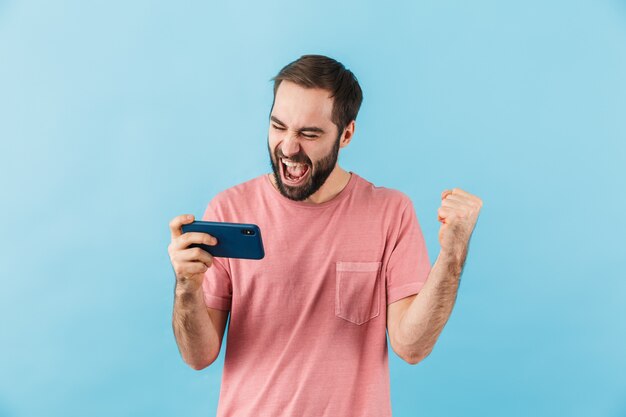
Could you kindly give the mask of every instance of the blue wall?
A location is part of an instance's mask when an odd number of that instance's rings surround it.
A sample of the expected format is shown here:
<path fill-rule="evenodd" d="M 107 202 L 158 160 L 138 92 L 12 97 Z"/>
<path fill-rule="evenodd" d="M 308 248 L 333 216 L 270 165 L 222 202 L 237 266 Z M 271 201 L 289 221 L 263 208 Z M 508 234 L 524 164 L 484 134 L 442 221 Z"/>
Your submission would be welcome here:
<path fill-rule="evenodd" d="M 365 92 L 354 141 L 339 155 L 342 166 L 379 185 L 400 189 L 413 199 L 433 263 L 438 254 L 437 217 L 441 190 L 457 186 L 482 198 L 484 205 L 472 240 L 456 306 L 432 354 L 415 367 L 391 357 L 393 416 L 626 416 L 626 244 L 626 171 L 626 5 L 625 1 L 415 2 L 312 1 L 267 3 L 114 1 L 17 2 L 0 0 L 0 181 L 1 203 L 0 376 L 0 416 L 210 416 L 216 412 L 224 349 L 217 363 L 198 373 L 180 359 L 171 326 L 174 279 L 167 251 L 170 218 L 188 212 L 201 217 L 208 201 L 219 191 L 269 171 L 266 138 L 272 76 L 287 63 L 306 53 L 323 53 L 338 59 L 355 72 Z"/>

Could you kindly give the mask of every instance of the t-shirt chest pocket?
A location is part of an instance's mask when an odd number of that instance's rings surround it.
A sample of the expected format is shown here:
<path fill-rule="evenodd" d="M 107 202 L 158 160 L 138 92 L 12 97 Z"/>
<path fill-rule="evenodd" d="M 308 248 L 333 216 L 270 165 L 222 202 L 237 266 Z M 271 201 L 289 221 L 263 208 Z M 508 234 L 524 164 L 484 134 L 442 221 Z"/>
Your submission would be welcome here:
<path fill-rule="evenodd" d="M 374 318 L 380 314 L 380 293 L 381 289 L 380 278 L 380 271 L 382 262 L 347 262 L 337 261 L 336 267 L 335 310 L 336 316 L 358 325 L 362 324 Z"/>

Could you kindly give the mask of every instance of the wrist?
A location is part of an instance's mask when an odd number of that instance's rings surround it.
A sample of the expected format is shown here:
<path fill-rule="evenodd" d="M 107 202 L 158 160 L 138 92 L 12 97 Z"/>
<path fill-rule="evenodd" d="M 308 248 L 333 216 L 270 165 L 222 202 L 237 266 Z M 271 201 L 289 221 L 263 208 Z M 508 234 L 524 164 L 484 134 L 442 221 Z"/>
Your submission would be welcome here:
<path fill-rule="evenodd" d="M 465 259 L 465 251 L 456 250 L 442 249 L 439 254 L 438 261 L 447 266 L 447 269 L 460 275 Z"/>
<path fill-rule="evenodd" d="M 177 296 L 183 296 L 188 297 L 197 294 L 201 292 L 201 285 L 199 285 L 192 280 L 186 278 L 176 279 L 175 294 Z"/>

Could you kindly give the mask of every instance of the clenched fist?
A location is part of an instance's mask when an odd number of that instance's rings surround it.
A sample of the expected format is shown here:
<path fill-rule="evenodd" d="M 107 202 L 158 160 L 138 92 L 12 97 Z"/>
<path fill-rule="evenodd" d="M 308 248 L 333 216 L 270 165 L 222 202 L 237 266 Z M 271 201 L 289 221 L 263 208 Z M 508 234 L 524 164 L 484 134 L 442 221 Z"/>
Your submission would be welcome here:
<path fill-rule="evenodd" d="M 478 218 L 480 210 L 483 204 L 480 198 L 458 188 L 450 190 L 444 190 L 441 195 L 442 201 L 441 206 L 438 210 L 438 220 L 442 223 L 439 233 L 439 239 L 442 252 L 453 255 L 464 262 L 470 238 Z"/>

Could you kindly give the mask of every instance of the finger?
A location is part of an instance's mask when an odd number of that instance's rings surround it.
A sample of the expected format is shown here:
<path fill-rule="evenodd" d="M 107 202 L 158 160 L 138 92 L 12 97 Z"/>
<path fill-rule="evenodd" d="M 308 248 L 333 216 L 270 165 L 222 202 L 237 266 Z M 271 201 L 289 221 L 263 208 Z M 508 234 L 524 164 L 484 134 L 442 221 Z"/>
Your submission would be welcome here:
<path fill-rule="evenodd" d="M 449 198 L 447 198 L 442 201 L 441 205 L 445 207 L 449 207 L 457 209 L 461 209 L 464 210 L 469 208 L 470 207 L 466 203 L 462 201 L 452 200 Z"/>
<path fill-rule="evenodd" d="M 463 207 L 453 206 L 442 206 L 446 211 L 449 217 L 450 216 L 459 217 L 457 218 L 465 217 L 469 214 L 467 208 Z"/>
<path fill-rule="evenodd" d="M 451 210 L 457 218 L 469 218 L 472 212 L 470 207 L 466 206 L 468 205 L 461 204 L 447 199 L 442 202 L 442 206 L 446 208 Z"/>
<path fill-rule="evenodd" d="M 463 190 L 459 188 L 455 188 L 452 190 L 452 194 L 455 195 L 459 196 L 463 196 L 475 201 L 478 200 L 479 200 L 478 197 Z"/>
<path fill-rule="evenodd" d="M 453 202 L 460 207 L 464 207 L 469 210 L 473 211 L 479 209 L 480 207 L 479 203 L 472 199 L 462 196 L 451 194 L 445 198 L 442 202 Z"/>
<path fill-rule="evenodd" d="M 198 247 L 194 247 L 180 251 L 176 257 L 176 262 L 200 262 L 206 264 L 207 266 L 211 266 L 213 262 L 213 256 L 203 249 Z"/>
<path fill-rule="evenodd" d="M 468 196 L 472 196 L 469 193 L 457 187 L 456 187 L 452 189 L 452 193 L 455 194 L 463 195 Z"/>
<path fill-rule="evenodd" d="M 463 202 L 469 206 L 473 208 L 481 208 L 482 206 L 482 200 L 476 196 L 471 195 L 469 196 L 457 193 L 452 193 L 454 194 L 450 194 L 445 198 Z"/>
<path fill-rule="evenodd" d="M 452 200 L 460 202 L 466 202 L 470 201 L 467 197 L 456 194 L 448 194 L 445 198 L 445 200 Z"/>
<path fill-rule="evenodd" d="M 207 271 L 211 267 L 202 262 L 185 262 L 180 265 L 179 270 L 179 275 L 184 276 L 196 275 L 201 274 Z"/>
<path fill-rule="evenodd" d="M 452 219 L 456 218 L 456 214 L 452 208 L 443 206 L 438 208 L 438 220 L 443 223 L 447 223 L 451 221 Z"/>
<path fill-rule="evenodd" d="M 182 225 L 185 224 L 192 223 L 194 220 L 194 216 L 189 214 L 187 215 L 181 215 L 174 218 L 170 221 L 171 241 L 178 237 L 182 235 Z"/>
<path fill-rule="evenodd" d="M 441 197 L 442 200 L 446 198 L 446 197 L 452 193 L 452 191 L 447 189 L 442 192 Z"/>
<path fill-rule="evenodd" d="M 217 239 L 213 236 L 207 233 L 201 232 L 187 232 L 178 237 L 173 241 L 173 245 L 174 249 L 180 250 L 188 248 L 192 243 L 203 244 L 213 246 L 217 244 Z"/>

